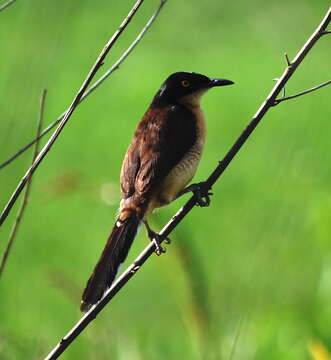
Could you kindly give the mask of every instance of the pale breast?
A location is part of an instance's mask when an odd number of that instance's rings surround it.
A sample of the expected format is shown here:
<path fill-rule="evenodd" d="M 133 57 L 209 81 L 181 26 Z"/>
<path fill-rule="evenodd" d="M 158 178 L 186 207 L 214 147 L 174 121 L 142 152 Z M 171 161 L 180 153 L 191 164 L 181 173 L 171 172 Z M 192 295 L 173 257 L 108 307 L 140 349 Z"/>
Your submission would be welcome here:
<path fill-rule="evenodd" d="M 194 144 L 184 156 L 181 160 L 169 173 L 162 182 L 159 188 L 155 193 L 147 211 L 146 215 L 152 212 L 155 208 L 163 206 L 173 201 L 179 192 L 185 188 L 187 184 L 191 181 L 196 171 L 201 158 L 205 140 L 206 130 L 204 116 L 200 106 L 189 109 L 195 114 L 197 121 L 196 125 L 197 127 L 197 138 Z"/>

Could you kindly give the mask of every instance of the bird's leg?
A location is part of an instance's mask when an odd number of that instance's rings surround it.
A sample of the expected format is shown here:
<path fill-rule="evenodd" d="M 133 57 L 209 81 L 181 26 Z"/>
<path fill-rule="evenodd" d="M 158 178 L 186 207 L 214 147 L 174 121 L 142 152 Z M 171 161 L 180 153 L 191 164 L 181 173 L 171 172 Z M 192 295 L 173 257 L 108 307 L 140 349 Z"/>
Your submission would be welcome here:
<path fill-rule="evenodd" d="M 151 229 L 148 224 L 146 220 L 143 220 L 143 222 L 146 228 L 148 235 L 148 236 L 150 239 L 155 245 L 155 252 L 158 256 L 166 252 L 166 249 L 161 246 L 160 241 L 160 235 L 156 232 Z M 165 238 L 164 241 L 168 244 L 170 244 L 170 240 L 169 238 Z"/>
<path fill-rule="evenodd" d="M 189 192 L 193 193 L 196 199 L 197 205 L 202 207 L 206 207 L 210 205 L 210 196 L 213 195 L 209 190 L 210 189 L 206 189 L 206 182 L 202 182 L 198 183 L 192 184 L 185 188 L 177 194 L 176 198 L 177 198 Z"/>

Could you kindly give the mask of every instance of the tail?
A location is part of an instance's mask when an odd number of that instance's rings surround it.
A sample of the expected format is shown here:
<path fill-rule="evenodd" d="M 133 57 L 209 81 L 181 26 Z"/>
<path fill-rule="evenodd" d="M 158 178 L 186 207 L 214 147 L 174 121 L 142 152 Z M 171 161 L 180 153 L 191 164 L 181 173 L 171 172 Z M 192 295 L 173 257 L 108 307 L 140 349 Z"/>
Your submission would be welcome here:
<path fill-rule="evenodd" d="M 116 276 L 120 264 L 123 263 L 127 256 L 132 243 L 137 233 L 138 227 L 140 223 L 140 218 L 136 212 L 131 211 L 125 219 L 126 220 L 121 220 L 121 215 L 117 220 L 99 260 L 95 267 L 93 272 L 87 283 L 86 287 L 83 294 L 80 308 L 82 312 L 86 312 L 96 303 L 101 299 L 105 291 L 110 287 Z"/>

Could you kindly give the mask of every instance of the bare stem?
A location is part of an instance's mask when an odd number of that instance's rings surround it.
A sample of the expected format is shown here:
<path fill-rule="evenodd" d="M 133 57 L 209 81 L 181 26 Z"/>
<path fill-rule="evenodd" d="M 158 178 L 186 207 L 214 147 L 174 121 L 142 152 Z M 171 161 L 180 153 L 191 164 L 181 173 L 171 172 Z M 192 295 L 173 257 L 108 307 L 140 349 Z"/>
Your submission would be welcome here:
<path fill-rule="evenodd" d="M 2 11 L 9 6 L 15 2 L 17 0 L 10 0 L 4 4 L 0 7 L 0 11 Z"/>
<path fill-rule="evenodd" d="M 154 22 L 158 16 L 162 8 L 168 0 L 162 0 L 159 5 L 155 11 L 144 26 L 141 31 L 131 44 L 114 64 L 111 68 L 106 71 L 84 94 L 80 100 L 79 104 L 84 100 L 109 77 L 112 73 L 120 68 L 120 66 L 131 53 L 133 50 L 142 39 L 147 31 L 151 26 Z M 0 164 L 0 170 L 5 167 L 22 154 L 32 146 L 37 140 L 37 138 L 35 138 L 20 149 L 14 154 Z M 40 134 L 38 138 L 40 138 L 47 134 L 50 130 L 54 128 L 63 118 L 65 114 L 65 111 L 55 120 L 44 129 Z"/>
<path fill-rule="evenodd" d="M 321 88 L 330 84 L 331 84 L 331 80 L 329 80 L 319 85 L 301 92 L 290 96 L 285 97 L 281 97 L 281 98 L 275 100 L 274 105 L 277 105 L 282 102 L 288 100 L 304 95 L 317 90 Z"/>
<path fill-rule="evenodd" d="M 290 61 L 287 53 L 284 54 L 286 60 L 287 66 L 291 66 L 291 62 Z"/>
<path fill-rule="evenodd" d="M 29 196 L 32 183 L 32 176 L 28 181 L 26 187 L 24 195 L 14 223 L 10 234 L 8 240 L 4 253 L 1 259 L 0 266 L 0 278 L 2 275 L 6 264 L 13 244 L 20 224 L 25 210 L 28 203 Z M 41 96 L 40 105 L 39 115 L 37 129 L 37 138 L 39 134 L 40 134 L 44 117 L 45 100 L 46 100 L 47 91 L 48 90 L 44 89 Z M 33 163 L 39 151 L 39 139 L 35 144 L 34 153 L 32 159 L 32 163 Z"/>
<path fill-rule="evenodd" d="M 145 0 L 138 0 L 123 21 L 117 30 L 101 51 L 96 61 L 83 83 L 80 89 L 75 96 L 69 108 L 68 108 L 58 126 L 33 163 L 21 180 L 4 209 L 0 217 L 0 227 L 7 217 L 21 192 L 24 188 L 28 180 L 39 166 L 42 161 L 62 131 L 67 122 L 76 108 L 93 78 L 103 62 L 106 56 L 129 23 L 137 11 L 144 1 Z"/>
<path fill-rule="evenodd" d="M 283 74 L 279 79 L 276 84 L 258 110 L 251 121 L 243 132 L 238 138 L 234 144 L 205 182 L 206 186 L 205 190 L 210 189 L 219 178 L 259 123 L 266 113 L 273 105 L 276 98 L 286 83 L 311 49 L 321 36 L 326 27 L 329 23 L 331 18 L 331 7 L 321 23 L 295 57 L 290 67 L 287 66 Z M 121 275 L 106 292 L 101 300 L 86 313 L 76 324 L 62 339 L 48 355 L 44 360 L 53 360 L 58 358 L 65 350 L 79 335 L 107 304 L 134 275 L 154 252 L 156 246 L 152 241 L 140 254 L 135 260 Z M 192 209 L 196 204 L 195 196 L 192 196 L 164 227 L 159 234 L 161 243 L 164 240 Z"/>

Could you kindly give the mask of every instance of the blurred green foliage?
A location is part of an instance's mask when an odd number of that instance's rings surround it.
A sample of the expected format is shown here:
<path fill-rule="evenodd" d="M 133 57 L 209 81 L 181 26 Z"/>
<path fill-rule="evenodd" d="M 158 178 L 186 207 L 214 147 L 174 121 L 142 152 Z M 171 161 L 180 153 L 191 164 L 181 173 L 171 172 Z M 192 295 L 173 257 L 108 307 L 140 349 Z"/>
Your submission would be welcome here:
<path fill-rule="evenodd" d="M 331 298 L 330 87 L 282 104 L 270 111 L 216 186 L 211 206 L 206 209 L 195 209 L 176 230 L 172 236 L 173 242 L 165 256 L 154 256 L 62 357 L 66 359 L 237 359 L 278 360 L 323 358 L 318 355 L 331 349 Z M 329 5 L 326 0 L 254 1 L 169 1 L 154 26 L 124 65 L 77 110 L 61 136 L 35 176 L 29 205 L 0 284 L 0 358 L 6 360 L 42 358 L 79 318 L 80 294 L 102 249 L 115 217 L 119 198 L 118 179 L 122 159 L 136 125 L 162 81 L 172 72 L 185 70 L 232 79 L 237 85 L 210 91 L 203 100 L 209 130 L 205 152 L 195 180 L 203 180 L 215 166 L 248 122 L 273 85 L 272 79 L 280 75 L 285 67 L 284 51 L 292 58 L 321 20 Z M 51 122 L 68 106 L 102 47 L 134 2 L 78 0 L 35 0 L 16 2 L 0 14 L 1 50 L 1 82 L 0 160 L 4 160 L 35 135 L 40 93 L 45 87 L 50 91 L 46 102 L 46 123 Z M 330 38 L 326 36 L 314 48 L 287 86 L 287 93 L 292 94 L 330 79 Z M 148 0 L 111 53 L 100 72 L 109 67 L 131 42 L 159 2 Z M 0 199 L 3 206 L 30 162 L 31 151 L 0 172 Z M 153 227 L 159 230 L 185 199 L 181 199 L 156 213 L 152 218 Z M 130 253 L 130 261 L 148 242 L 142 230 Z M 2 252 L 14 215 L 14 211 L 0 230 Z"/>

